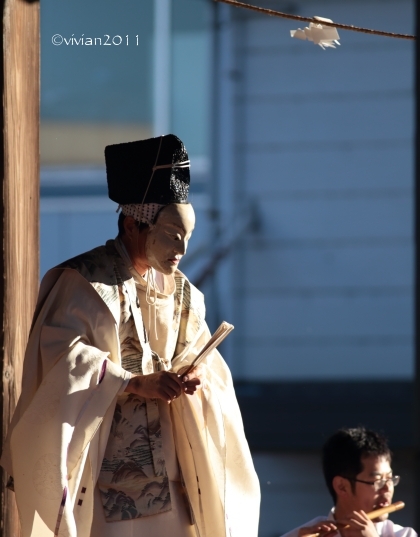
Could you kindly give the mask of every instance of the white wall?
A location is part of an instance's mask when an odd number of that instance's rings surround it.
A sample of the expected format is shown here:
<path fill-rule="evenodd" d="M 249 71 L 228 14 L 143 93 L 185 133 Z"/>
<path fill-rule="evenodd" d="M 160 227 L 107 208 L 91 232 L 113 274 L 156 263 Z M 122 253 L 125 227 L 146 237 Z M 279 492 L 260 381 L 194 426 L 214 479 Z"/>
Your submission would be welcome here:
<path fill-rule="evenodd" d="M 325 51 L 310 43 L 291 39 L 288 32 L 299 24 L 235 9 L 233 13 L 233 59 L 229 76 L 235 78 L 235 90 L 230 109 L 236 130 L 225 150 L 233 153 L 235 160 L 232 213 L 240 211 L 245 198 L 257 205 L 261 222 L 260 232 L 245 236 L 230 265 L 234 299 L 235 349 L 231 366 L 237 378 L 274 380 L 278 379 L 375 378 L 407 379 L 413 377 L 413 195 L 413 42 L 340 31 L 341 47 Z M 406 33 L 414 33 L 413 1 L 407 0 L 330 1 L 321 0 L 296 2 L 299 14 L 324 16 L 340 22 Z"/>

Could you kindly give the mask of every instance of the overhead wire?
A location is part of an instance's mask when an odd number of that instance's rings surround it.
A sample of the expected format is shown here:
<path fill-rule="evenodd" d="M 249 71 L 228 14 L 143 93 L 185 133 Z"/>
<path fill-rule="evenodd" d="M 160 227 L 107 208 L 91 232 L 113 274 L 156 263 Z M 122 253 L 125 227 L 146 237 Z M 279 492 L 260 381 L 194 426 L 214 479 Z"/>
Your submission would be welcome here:
<path fill-rule="evenodd" d="M 333 22 L 321 21 L 314 17 L 306 17 L 282 12 L 241 2 L 237 0 L 213 0 L 216 2 L 222 3 L 250 10 L 268 15 L 302 22 L 306 22 L 334 27 L 339 29 L 363 33 L 373 35 L 410 40 L 416 40 L 416 36 L 414 35 L 389 32 L 339 23 Z"/>

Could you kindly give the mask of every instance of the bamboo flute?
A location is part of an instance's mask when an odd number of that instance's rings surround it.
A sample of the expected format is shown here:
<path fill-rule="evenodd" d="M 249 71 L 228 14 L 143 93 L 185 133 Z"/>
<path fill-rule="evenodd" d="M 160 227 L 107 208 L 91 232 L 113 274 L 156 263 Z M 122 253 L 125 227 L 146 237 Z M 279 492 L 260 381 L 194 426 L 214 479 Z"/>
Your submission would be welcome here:
<path fill-rule="evenodd" d="M 387 506 L 378 509 L 371 512 L 367 513 L 367 517 L 371 520 L 373 520 L 385 514 L 387 514 L 403 509 L 405 506 L 405 502 L 399 501 Z M 304 537 L 320 537 L 322 534 L 322 532 L 317 533 L 306 535 Z M 351 526 L 347 525 L 339 529 L 347 529 Z M 324 532 L 323 535 L 327 535 Z"/>

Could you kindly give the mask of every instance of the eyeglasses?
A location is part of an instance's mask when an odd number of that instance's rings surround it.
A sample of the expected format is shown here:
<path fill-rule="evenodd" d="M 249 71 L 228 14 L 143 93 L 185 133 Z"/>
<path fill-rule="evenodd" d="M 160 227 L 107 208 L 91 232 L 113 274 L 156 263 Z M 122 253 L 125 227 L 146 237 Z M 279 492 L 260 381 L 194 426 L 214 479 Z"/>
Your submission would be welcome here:
<path fill-rule="evenodd" d="M 375 491 L 379 491 L 381 489 L 386 485 L 389 483 L 392 483 L 392 486 L 395 487 L 399 484 L 400 480 L 400 476 L 395 476 L 387 478 L 373 481 L 368 481 L 362 480 L 355 478 L 351 478 L 347 477 L 348 481 L 358 482 L 369 485 L 373 486 Z"/>

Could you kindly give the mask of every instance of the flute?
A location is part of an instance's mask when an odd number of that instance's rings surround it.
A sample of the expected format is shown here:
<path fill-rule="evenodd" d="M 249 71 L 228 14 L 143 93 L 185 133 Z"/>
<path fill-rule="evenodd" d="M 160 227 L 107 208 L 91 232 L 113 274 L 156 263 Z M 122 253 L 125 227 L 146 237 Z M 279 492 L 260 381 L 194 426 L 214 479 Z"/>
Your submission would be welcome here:
<path fill-rule="evenodd" d="M 400 501 L 373 511 L 366 514 L 369 519 L 373 520 L 385 514 L 388 514 L 402 509 L 405 507 L 405 503 Z M 305 537 L 320 537 L 321 533 L 316 533 L 303 536 Z M 347 525 L 340 528 L 341 529 L 347 529 L 351 526 Z"/>
<path fill-rule="evenodd" d="M 367 514 L 367 517 L 371 520 L 373 520 L 385 514 L 388 514 L 402 509 L 405 507 L 405 503 L 401 501 L 391 504 L 391 505 L 380 508 Z"/>

